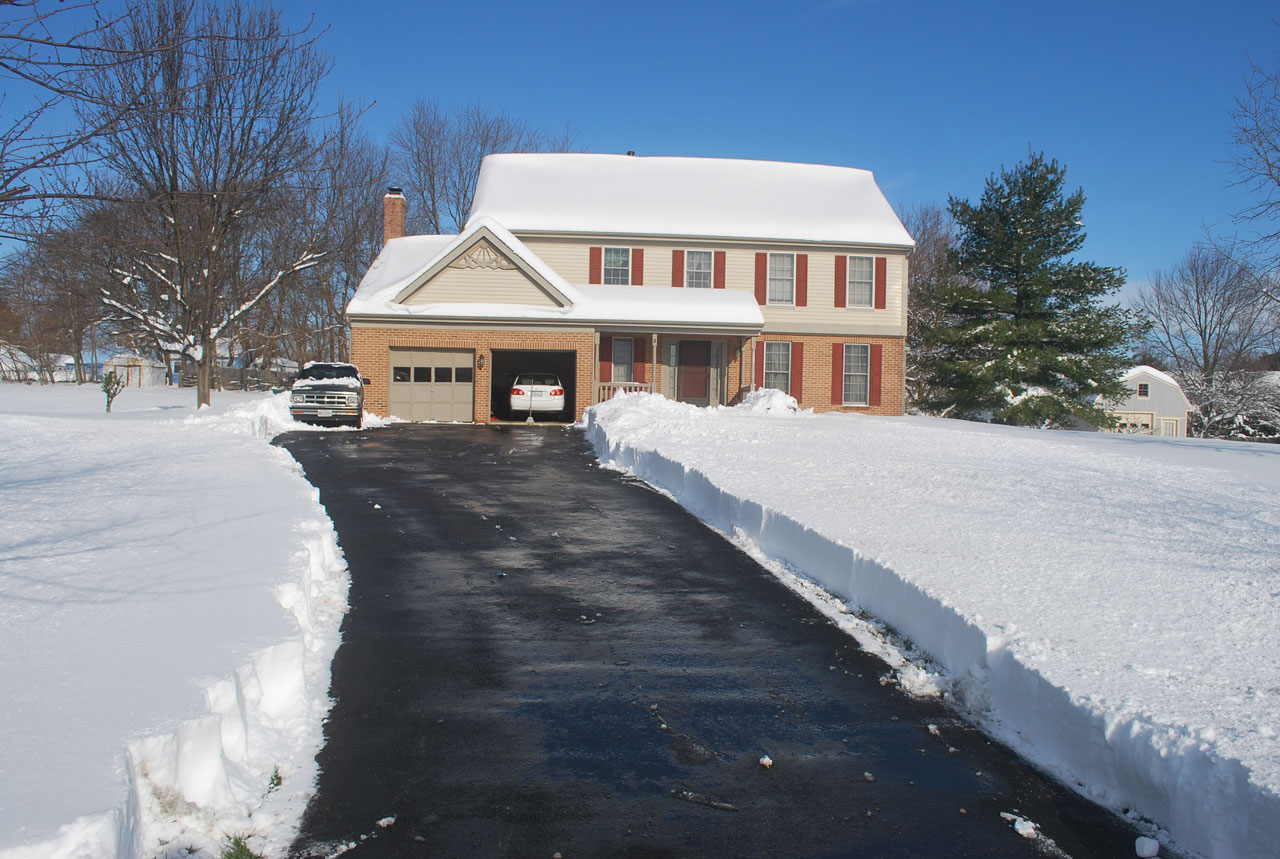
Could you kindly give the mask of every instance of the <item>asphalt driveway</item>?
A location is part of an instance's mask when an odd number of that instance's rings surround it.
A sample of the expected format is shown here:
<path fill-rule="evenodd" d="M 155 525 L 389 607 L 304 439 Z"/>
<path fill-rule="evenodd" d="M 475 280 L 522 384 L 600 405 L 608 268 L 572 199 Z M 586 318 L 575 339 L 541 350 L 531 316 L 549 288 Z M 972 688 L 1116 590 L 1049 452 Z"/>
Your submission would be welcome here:
<path fill-rule="evenodd" d="M 658 493 L 597 466 L 577 431 L 558 427 L 401 426 L 357 433 L 293 434 L 279 440 L 303 465 L 337 527 L 352 572 L 351 607 L 333 666 L 332 711 L 319 761 L 322 773 L 293 852 L 296 857 L 332 856 L 349 844 L 351 856 L 1034 856 L 1057 855 L 1045 839 L 1020 837 L 1004 814 L 1030 819 L 1070 857 L 1132 856 L 1136 832 L 987 741 L 936 703 L 916 701 L 878 682 L 885 668 L 733 546 Z"/>

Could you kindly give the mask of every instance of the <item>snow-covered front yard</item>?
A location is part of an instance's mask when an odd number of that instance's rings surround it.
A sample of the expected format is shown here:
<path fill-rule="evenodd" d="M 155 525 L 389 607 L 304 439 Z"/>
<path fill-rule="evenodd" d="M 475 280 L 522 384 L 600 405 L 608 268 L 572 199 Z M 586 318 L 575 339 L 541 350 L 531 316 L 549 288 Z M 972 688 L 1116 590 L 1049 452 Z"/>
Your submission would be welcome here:
<path fill-rule="evenodd" d="M 1280 446 L 1020 429 L 914 417 L 894 418 L 796 413 L 779 396 L 757 396 L 736 409 L 699 409 L 647 394 L 631 394 L 589 409 L 583 426 L 604 463 L 636 474 L 742 544 L 889 660 L 903 686 L 918 693 L 944 694 L 997 737 L 1107 806 L 1153 823 L 1152 832 L 1183 850 L 1224 857 L 1276 856 L 1280 833 Z M 889 624 L 898 637 L 898 653 L 875 639 L 859 610 Z M 819 583 L 848 604 L 825 599 L 807 580 Z"/>
<path fill-rule="evenodd" d="M 1212 856 L 1274 856 L 1280 830 L 1280 446 L 1023 430 L 939 420 L 797 413 L 769 396 L 734 409 L 697 409 L 649 395 L 625 395 L 589 411 L 584 428 L 605 464 L 635 472 L 738 541 L 887 661 L 900 684 L 917 693 L 945 695 L 989 731 L 1102 803 L 1152 822 L 1152 833 L 1184 850 Z M 127 389 L 107 416 L 96 387 L 5 385 L 0 388 L 0 680 L 0 858 L 163 855 L 198 848 L 214 856 L 223 834 L 251 834 L 254 849 L 276 856 L 287 846 L 312 786 L 348 577 L 331 524 L 292 458 L 265 441 L 294 425 L 282 396 L 216 393 L 214 408 L 194 414 L 192 391 Z"/>
<path fill-rule="evenodd" d="M 291 456 L 266 443 L 276 432 L 295 428 L 283 396 L 215 392 L 214 407 L 195 414 L 193 390 L 126 388 L 107 416 L 104 395 L 95 386 L 0 384 L 0 672 L 0 858 L 166 856 L 194 847 L 216 856 L 224 834 L 251 835 L 254 849 L 278 852 L 288 844 L 312 786 L 328 701 L 329 670 L 346 604 L 347 574 L 331 523 Z"/>

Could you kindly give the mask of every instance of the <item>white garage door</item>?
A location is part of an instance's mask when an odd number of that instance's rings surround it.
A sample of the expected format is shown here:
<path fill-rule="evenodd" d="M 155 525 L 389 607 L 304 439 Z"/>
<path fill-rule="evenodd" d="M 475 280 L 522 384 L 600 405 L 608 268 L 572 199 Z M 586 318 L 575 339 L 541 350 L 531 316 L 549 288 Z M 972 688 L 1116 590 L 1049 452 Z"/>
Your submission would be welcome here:
<path fill-rule="evenodd" d="M 392 350 L 390 354 L 390 411 L 392 415 L 413 421 L 450 421 L 469 422 L 473 421 L 474 386 L 473 351 L 467 350 Z"/>

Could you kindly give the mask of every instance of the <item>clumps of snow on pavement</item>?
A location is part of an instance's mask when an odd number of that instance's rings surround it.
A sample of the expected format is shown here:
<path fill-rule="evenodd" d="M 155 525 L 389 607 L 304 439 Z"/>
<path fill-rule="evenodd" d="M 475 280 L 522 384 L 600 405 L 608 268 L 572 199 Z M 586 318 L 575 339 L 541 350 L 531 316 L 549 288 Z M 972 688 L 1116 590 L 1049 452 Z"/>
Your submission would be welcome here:
<path fill-rule="evenodd" d="M 743 546 L 890 664 L 895 680 L 916 692 L 942 695 L 984 728 L 1082 792 L 1130 817 L 1179 849 L 1215 856 L 1269 856 L 1280 842 L 1280 563 L 1280 446 L 1086 433 L 1049 432 L 916 417 L 889 418 L 801 412 L 767 391 L 734 408 L 699 409 L 649 394 L 625 394 L 589 409 L 582 425 L 603 464 L 637 475 Z"/>
<path fill-rule="evenodd" d="M 227 835 L 243 835 L 256 852 L 278 856 L 286 850 L 314 785 L 333 656 L 346 606 L 347 570 L 331 523 L 296 462 L 284 451 L 262 442 L 280 431 L 306 429 L 287 416 L 287 396 L 214 392 L 214 408 L 195 411 L 193 390 L 126 389 L 107 415 L 101 392 L 91 387 L 0 385 L 0 653 L 0 685 L 7 699 L 0 709 L 0 858 L 61 857 L 217 855 Z"/>

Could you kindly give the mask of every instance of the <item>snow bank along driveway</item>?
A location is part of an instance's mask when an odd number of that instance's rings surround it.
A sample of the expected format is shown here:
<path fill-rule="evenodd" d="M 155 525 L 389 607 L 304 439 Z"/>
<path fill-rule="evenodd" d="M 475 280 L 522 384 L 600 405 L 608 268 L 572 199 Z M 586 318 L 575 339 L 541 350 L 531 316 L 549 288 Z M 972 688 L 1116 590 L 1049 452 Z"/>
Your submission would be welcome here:
<path fill-rule="evenodd" d="M 646 394 L 625 395 L 587 411 L 584 428 L 603 462 L 634 473 L 670 494 L 706 522 L 801 572 L 897 630 L 930 658 L 937 677 L 924 683 L 919 668 L 898 672 L 908 687 L 940 689 L 1001 739 L 1100 802 L 1152 821 L 1179 848 L 1212 856 L 1276 856 L 1280 831 L 1280 446 L 1026 430 L 941 420 L 796 413 L 773 391 L 732 409 L 698 409 Z"/>
<path fill-rule="evenodd" d="M 329 668 L 346 602 L 347 574 L 331 524 L 291 456 L 265 442 L 277 430 L 294 427 L 282 397 L 215 393 L 215 408 L 193 416 L 194 391 L 126 389 L 110 415 L 103 414 L 104 396 L 93 386 L 30 387 L 0 384 L 0 687 L 0 858 L 151 856 L 192 846 L 215 856 L 224 834 L 252 835 L 254 849 L 280 852 L 288 843 L 312 786 L 322 721 L 328 710 Z"/>

